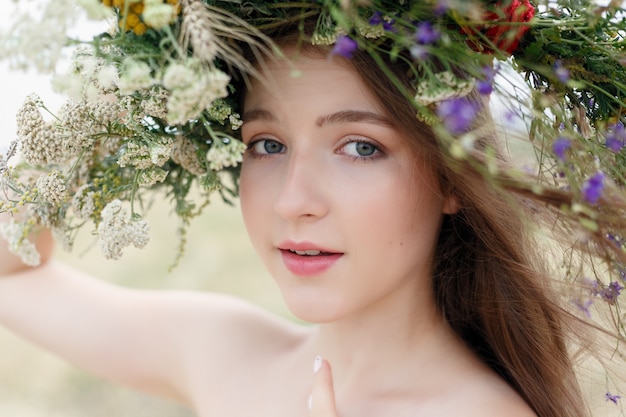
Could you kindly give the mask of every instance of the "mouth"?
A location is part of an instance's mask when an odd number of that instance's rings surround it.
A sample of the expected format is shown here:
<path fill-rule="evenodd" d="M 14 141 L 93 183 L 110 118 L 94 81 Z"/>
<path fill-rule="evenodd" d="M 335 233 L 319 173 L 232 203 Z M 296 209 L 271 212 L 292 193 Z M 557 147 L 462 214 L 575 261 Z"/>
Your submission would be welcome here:
<path fill-rule="evenodd" d="M 344 254 L 321 249 L 309 249 L 279 248 L 282 256 L 283 263 L 288 270 L 295 275 L 302 276 L 309 276 L 321 274 L 331 268 Z"/>
<path fill-rule="evenodd" d="M 321 251 L 322 250 L 314 250 L 310 249 L 308 250 L 304 250 L 286 249 L 290 252 L 301 256 L 325 256 L 337 254 L 337 253 Z"/>

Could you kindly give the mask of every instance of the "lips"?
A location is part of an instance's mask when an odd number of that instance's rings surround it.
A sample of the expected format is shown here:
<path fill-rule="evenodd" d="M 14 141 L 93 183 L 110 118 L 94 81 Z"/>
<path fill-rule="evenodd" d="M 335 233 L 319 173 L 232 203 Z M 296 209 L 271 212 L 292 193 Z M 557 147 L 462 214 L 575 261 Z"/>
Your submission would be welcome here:
<path fill-rule="evenodd" d="M 286 242 L 279 247 L 283 261 L 287 269 L 292 273 L 299 276 L 310 276 L 320 274 L 332 267 L 344 254 L 340 252 L 318 247 L 314 244 Z"/>

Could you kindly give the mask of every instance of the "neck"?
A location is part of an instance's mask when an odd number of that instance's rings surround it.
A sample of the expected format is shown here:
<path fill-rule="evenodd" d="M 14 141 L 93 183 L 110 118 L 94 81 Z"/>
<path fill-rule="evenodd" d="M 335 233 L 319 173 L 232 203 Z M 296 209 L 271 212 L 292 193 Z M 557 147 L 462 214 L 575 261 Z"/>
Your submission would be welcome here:
<path fill-rule="evenodd" d="M 436 372 L 437 364 L 449 359 L 444 356 L 457 354 L 462 345 L 450 329 L 437 309 L 431 296 L 416 297 L 414 293 L 406 292 L 403 300 L 394 299 L 385 305 L 376 306 L 366 311 L 346 317 L 334 322 L 320 325 L 316 334 L 310 341 L 309 347 L 314 355 L 321 355 L 331 363 L 336 392 L 340 397 L 366 393 L 372 394 L 396 391 L 408 382 L 414 383 L 416 375 L 422 375 L 432 369 Z"/>

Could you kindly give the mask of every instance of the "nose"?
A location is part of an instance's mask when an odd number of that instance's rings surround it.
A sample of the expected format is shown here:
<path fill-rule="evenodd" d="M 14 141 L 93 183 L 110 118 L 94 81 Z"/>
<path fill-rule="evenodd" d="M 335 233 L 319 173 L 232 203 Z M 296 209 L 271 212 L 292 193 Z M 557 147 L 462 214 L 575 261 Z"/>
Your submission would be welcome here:
<path fill-rule="evenodd" d="M 329 190 L 325 179 L 327 170 L 318 158 L 310 154 L 303 153 L 299 155 L 292 155 L 287 162 L 282 183 L 274 204 L 274 209 L 277 214 L 286 220 L 309 219 L 324 217 L 328 209 L 325 190 Z"/>

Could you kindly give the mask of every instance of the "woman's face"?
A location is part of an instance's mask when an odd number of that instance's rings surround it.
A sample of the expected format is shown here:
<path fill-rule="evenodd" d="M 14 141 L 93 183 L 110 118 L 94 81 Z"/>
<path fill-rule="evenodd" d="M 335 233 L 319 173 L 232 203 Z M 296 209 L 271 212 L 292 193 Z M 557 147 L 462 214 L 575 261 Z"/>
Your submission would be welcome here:
<path fill-rule="evenodd" d="M 301 56 L 295 64 L 301 75 L 294 77 L 294 67 L 279 63 L 268 63 L 270 85 L 254 82 L 245 98 L 242 137 L 248 146 L 241 173 L 241 202 L 245 222 L 253 244 L 278 284 L 291 311 L 303 320 L 314 322 L 333 321 L 371 308 L 403 302 L 432 302 L 431 265 L 442 213 L 447 206 L 425 161 L 392 124 L 363 82 L 345 62 L 318 57 Z"/>

